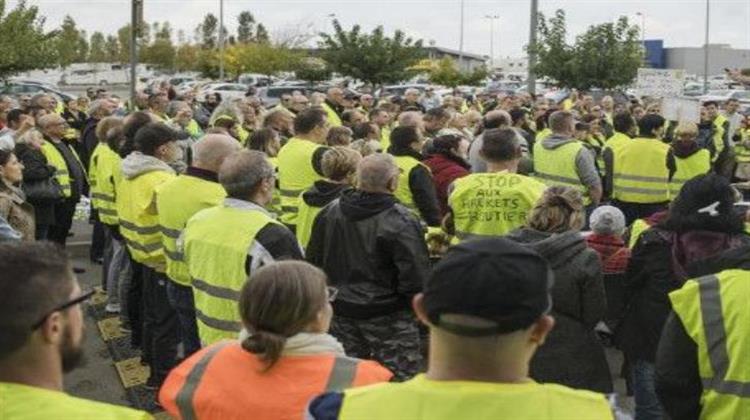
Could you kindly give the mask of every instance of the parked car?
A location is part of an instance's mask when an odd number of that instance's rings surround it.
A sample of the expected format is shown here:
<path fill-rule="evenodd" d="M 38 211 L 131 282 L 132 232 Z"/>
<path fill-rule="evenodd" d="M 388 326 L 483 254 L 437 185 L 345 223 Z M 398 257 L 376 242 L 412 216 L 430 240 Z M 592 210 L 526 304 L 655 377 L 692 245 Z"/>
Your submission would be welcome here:
<path fill-rule="evenodd" d="M 308 93 L 304 85 L 283 85 L 279 86 L 272 86 L 259 88 L 257 94 L 258 98 L 262 100 L 263 105 L 270 108 L 276 106 L 280 101 L 281 96 L 284 94 L 291 94 L 295 91 L 301 91 L 304 95 Z"/>
<path fill-rule="evenodd" d="M 403 96 L 407 89 L 417 89 L 420 93 L 420 94 L 424 92 L 426 88 L 431 85 L 425 84 L 402 84 L 400 85 L 396 85 L 384 86 L 376 91 L 375 94 L 378 97 L 393 95 L 398 96 Z"/>
<path fill-rule="evenodd" d="M 59 101 L 67 101 L 75 98 L 74 96 L 52 88 L 45 84 L 30 83 L 8 82 L 0 87 L 0 94 L 13 96 L 16 97 L 23 95 L 33 95 L 39 93 L 46 93 L 52 95 Z"/>
<path fill-rule="evenodd" d="M 273 79 L 272 79 L 265 75 L 259 74 L 250 73 L 246 73 L 238 76 L 237 82 L 249 86 L 253 86 L 257 87 L 268 86 L 273 83 Z"/>
<path fill-rule="evenodd" d="M 705 95 L 701 96 L 698 98 L 701 102 L 714 101 L 722 103 L 730 99 L 737 99 L 743 108 L 750 106 L 750 90 L 711 90 Z"/>
<path fill-rule="evenodd" d="M 204 86 L 199 90 L 198 97 L 203 98 L 206 94 L 215 93 L 219 93 L 223 100 L 238 98 L 244 98 L 248 88 L 245 84 L 231 83 L 211 83 Z"/>

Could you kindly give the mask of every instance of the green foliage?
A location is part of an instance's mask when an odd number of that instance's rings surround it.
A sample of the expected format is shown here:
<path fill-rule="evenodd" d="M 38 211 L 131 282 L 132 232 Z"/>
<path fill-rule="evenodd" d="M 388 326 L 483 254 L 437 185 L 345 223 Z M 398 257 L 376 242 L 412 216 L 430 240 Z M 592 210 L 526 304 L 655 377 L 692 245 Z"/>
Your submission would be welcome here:
<path fill-rule="evenodd" d="M 300 58 L 299 53 L 293 51 L 283 46 L 276 46 L 270 43 L 249 43 L 245 44 L 238 44 L 231 46 L 225 50 L 225 63 L 228 72 L 235 76 L 248 72 L 258 73 L 270 76 L 281 72 L 295 69 Z"/>
<path fill-rule="evenodd" d="M 445 57 L 429 66 L 428 71 L 429 79 L 431 83 L 449 87 L 455 87 L 461 85 L 467 85 L 474 86 L 479 85 L 488 75 L 489 73 L 485 66 L 475 68 L 472 72 L 463 72 L 459 71 L 454 61 L 450 57 Z"/>
<path fill-rule="evenodd" d="M 256 28 L 255 40 L 259 43 L 266 43 L 270 42 L 270 38 L 269 34 L 267 30 L 263 24 L 259 23 Z"/>
<path fill-rule="evenodd" d="M 238 17 L 238 25 L 236 41 L 240 43 L 246 43 L 250 42 L 254 40 L 254 31 L 255 19 L 251 12 L 247 11 L 242 11 Z"/>
<path fill-rule="evenodd" d="M 193 71 L 199 70 L 198 62 L 199 62 L 201 51 L 198 46 L 190 44 L 182 44 L 176 50 L 174 67 L 176 72 Z M 218 75 L 218 68 L 217 73 Z"/>
<path fill-rule="evenodd" d="M 16 73 L 53 66 L 57 63 L 56 33 L 46 33 L 43 28 L 44 19 L 40 17 L 36 6 L 27 6 L 25 1 L 20 1 L 12 11 L 6 11 L 6 0 L 0 0 L 0 79 L 4 79 Z"/>
<path fill-rule="evenodd" d="M 112 35 L 108 35 L 106 39 L 104 49 L 105 49 L 106 59 L 107 62 L 115 62 L 119 61 L 120 48 L 117 37 Z"/>
<path fill-rule="evenodd" d="M 294 68 L 295 76 L 297 79 L 306 81 L 312 85 L 313 83 L 330 79 L 332 73 L 327 63 L 322 59 L 315 57 L 304 57 L 298 61 L 295 70 Z"/>
<path fill-rule="evenodd" d="M 102 33 L 97 31 L 92 34 L 90 42 L 90 49 L 89 54 L 88 61 L 97 63 L 106 62 L 108 61 L 108 55 L 106 49 L 105 42 L 105 38 Z"/>
<path fill-rule="evenodd" d="M 215 48 L 218 44 L 218 20 L 213 14 L 209 13 L 204 18 L 203 22 L 199 25 L 199 29 L 201 44 L 204 49 L 210 49 Z"/>
<path fill-rule="evenodd" d="M 540 16 L 538 27 L 538 42 L 528 47 L 529 52 L 536 52 L 539 64 L 534 68 L 536 74 L 554 79 L 562 87 L 586 90 L 594 88 L 612 89 L 630 84 L 637 74 L 637 69 L 641 66 L 643 53 L 639 38 L 638 26 L 630 25 L 626 17 L 620 17 L 617 22 L 590 26 L 586 32 L 578 36 L 573 46 L 566 43 L 567 32 L 565 14 L 563 10 L 557 10 L 554 17 L 547 20 L 544 16 Z"/>
<path fill-rule="evenodd" d="M 392 37 L 385 36 L 381 26 L 374 29 L 371 34 L 363 33 L 359 25 L 353 26 L 351 30 L 345 31 L 337 20 L 333 20 L 333 25 L 335 30 L 333 34 L 320 34 L 322 40 L 320 44 L 322 57 L 330 66 L 336 72 L 374 85 L 399 82 L 410 77 L 414 72 L 408 68 L 424 57 L 421 40 L 415 41 L 405 36 L 404 32 L 396 31 Z"/>
<path fill-rule="evenodd" d="M 58 53 L 60 67 L 65 68 L 79 59 L 79 51 L 81 47 L 80 40 L 80 34 L 75 22 L 71 16 L 65 15 L 61 28 L 56 39 L 56 46 Z"/>

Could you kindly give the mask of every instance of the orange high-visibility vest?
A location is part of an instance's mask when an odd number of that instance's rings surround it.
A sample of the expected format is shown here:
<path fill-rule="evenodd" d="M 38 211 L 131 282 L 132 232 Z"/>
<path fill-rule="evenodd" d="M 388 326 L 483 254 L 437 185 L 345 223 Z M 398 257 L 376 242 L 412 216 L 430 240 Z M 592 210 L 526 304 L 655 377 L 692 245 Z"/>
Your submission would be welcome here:
<path fill-rule="evenodd" d="M 393 375 L 378 363 L 325 353 L 306 355 L 284 356 L 268 371 L 264 371 L 264 364 L 258 356 L 243 349 L 239 341 L 222 341 L 195 353 L 170 372 L 159 393 L 159 402 L 174 419 L 247 419 L 300 420 L 309 401 L 323 392 L 341 391 L 347 388 L 388 381 Z"/>

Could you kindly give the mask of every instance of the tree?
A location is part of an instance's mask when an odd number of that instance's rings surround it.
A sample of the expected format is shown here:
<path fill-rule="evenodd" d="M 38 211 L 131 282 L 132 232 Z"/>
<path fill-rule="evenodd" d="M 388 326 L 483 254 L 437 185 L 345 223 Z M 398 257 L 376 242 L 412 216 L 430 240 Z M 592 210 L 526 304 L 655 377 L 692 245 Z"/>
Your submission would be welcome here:
<path fill-rule="evenodd" d="M 396 31 L 392 38 L 384 36 L 382 25 L 376 28 L 369 34 L 362 33 L 359 25 L 354 25 L 350 31 L 343 30 L 339 22 L 334 19 L 333 24 L 335 30 L 333 34 L 321 34 L 321 57 L 330 64 L 331 68 L 338 73 L 375 85 L 387 83 L 394 83 L 408 78 L 413 72 L 408 69 L 423 57 L 424 53 L 421 40 L 415 42 L 400 31 Z"/>
<path fill-rule="evenodd" d="M 90 47 L 88 61 L 96 63 L 104 62 L 108 61 L 108 55 L 106 49 L 105 43 L 106 43 L 104 35 L 100 32 L 97 31 L 92 34 L 90 42 Z"/>
<path fill-rule="evenodd" d="M 255 41 L 259 43 L 266 43 L 270 42 L 270 38 L 269 34 L 267 30 L 263 24 L 259 23 L 256 28 Z"/>
<path fill-rule="evenodd" d="M 176 72 L 193 71 L 199 69 L 198 63 L 200 58 L 200 49 L 198 46 L 190 44 L 182 44 L 177 48 L 175 56 L 174 67 Z"/>
<path fill-rule="evenodd" d="M 117 36 L 119 48 L 119 63 L 125 63 L 130 61 L 131 37 L 131 26 L 128 24 L 118 29 Z"/>
<path fill-rule="evenodd" d="M 577 37 L 574 45 L 568 45 L 566 41 L 567 32 L 565 14 L 563 10 L 557 10 L 554 17 L 548 20 L 540 16 L 538 28 L 538 42 L 528 47 L 529 52 L 537 52 L 538 63 L 534 70 L 539 75 L 548 77 L 557 81 L 558 86 L 586 90 L 594 87 L 610 89 L 627 85 L 636 77 L 638 68 L 642 62 L 643 52 L 640 44 L 638 26 L 630 25 L 626 17 L 620 17 L 616 23 L 606 23 L 589 27 L 585 33 Z"/>
<path fill-rule="evenodd" d="M 455 87 L 461 85 L 477 86 L 488 76 L 489 72 L 485 66 L 480 66 L 469 72 L 463 72 L 459 70 L 454 61 L 449 56 L 437 61 L 428 60 L 427 62 L 421 62 L 413 69 L 419 69 L 428 73 L 430 82 L 436 84 L 449 87 Z"/>
<path fill-rule="evenodd" d="M 0 0 L 0 79 L 5 79 L 15 73 L 54 66 L 57 60 L 57 32 L 48 33 L 43 30 L 44 18 L 39 16 L 37 6 L 27 6 L 25 1 L 19 1 L 15 8 L 6 14 L 6 0 Z"/>
<path fill-rule="evenodd" d="M 68 15 L 65 15 L 61 28 L 57 36 L 57 49 L 59 56 L 59 63 L 61 67 L 66 68 L 72 63 L 76 62 L 80 56 L 80 51 L 81 47 L 80 40 L 80 33 L 73 18 Z"/>
<path fill-rule="evenodd" d="M 246 43 L 250 42 L 254 40 L 254 31 L 255 19 L 251 12 L 247 11 L 242 11 L 238 17 L 238 25 L 236 41 L 240 43 Z"/>
<path fill-rule="evenodd" d="M 117 37 L 112 35 L 108 35 L 106 39 L 104 49 L 105 49 L 106 59 L 107 62 L 115 62 L 119 61 L 120 57 L 119 52 L 119 45 Z"/>
<path fill-rule="evenodd" d="M 212 49 L 217 46 L 218 20 L 213 14 L 209 13 L 204 18 L 203 22 L 199 26 L 198 30 L 200 34 L 202 47 L 205 49 Z"/>
<path fill-rule="evenodd" d="M 316 57 L 305 57 L 298 60 L 295 70 L 295 76 L 297 79 L 306 81 L 312 85 L 313 83 L 330 79 L 332 73 L 330 68 L 324 60 Z"/>
<path fill-rule="evenodd" d="M 141 61 L 155 65 L 158 69 L 169 70 L 174 68 L 176 56 L 176 51 L 171 39 L 172 31 L 170 24 L 166 21 L 161 25 L 156 21 L 152 26 L 152 30 L 154 34 L 154 41 L 149 45 L 143 48 L 141 56 Z"/>
<path fill-rule="evenodd" d="M 248 72 L 260 73 L 264 75 L 271 76 L 283 71 L 287 71 L 295 69 L 300 58 L 299 54 L 289 49 L 282 46 L 275 46 L 269 43 L 250 43 L 246 44 L 238 44 L 228 47 L 225 51 L 225 62 L 228 73 L 238 76 L 243 73 Z"/>

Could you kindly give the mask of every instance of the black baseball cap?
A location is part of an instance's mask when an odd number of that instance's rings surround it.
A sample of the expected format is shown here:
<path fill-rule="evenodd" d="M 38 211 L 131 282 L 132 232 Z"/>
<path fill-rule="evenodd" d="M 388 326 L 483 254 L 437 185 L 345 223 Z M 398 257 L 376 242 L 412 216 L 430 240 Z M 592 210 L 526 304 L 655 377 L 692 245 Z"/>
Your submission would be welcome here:
<path fill-rule="evenodd" d="M 424 306 L 429 320 L 436 327 L 461 336 L 483 336 L 504 334 L 527 328 L 552 308 L 550 292 L 553 282 L 553 274 L 546 260 L 534 251 L 520 244 L 507 239 L 495 238 L 467 241 L 450 248 L 435 268 L 424 288 Z M 447 315 L 468 315 L 488 321 L 487 326 L 466 325 L 453 321 Z"/>

